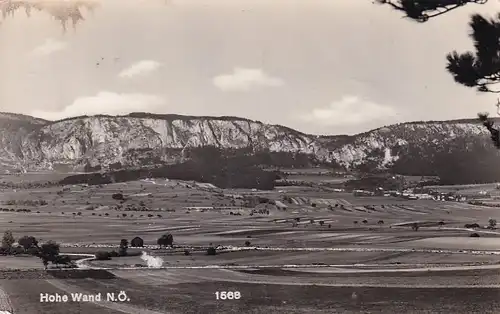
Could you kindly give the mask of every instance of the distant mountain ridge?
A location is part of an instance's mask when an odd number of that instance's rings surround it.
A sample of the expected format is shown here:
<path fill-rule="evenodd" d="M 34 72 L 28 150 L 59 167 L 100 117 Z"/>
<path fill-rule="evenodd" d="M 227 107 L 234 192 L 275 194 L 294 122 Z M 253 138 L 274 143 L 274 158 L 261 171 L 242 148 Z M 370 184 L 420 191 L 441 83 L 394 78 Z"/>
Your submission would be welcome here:
<path fill-rule="evenodd" d="M 400 173 L 434 175 L 444 167 L 440 163 L 462 165 L 466 159 L 471 170 L 479 164 L 492 163 L 488 167 L 500 164 L 500 155 L 490 142 L 488 132 L 477 119 L 401 123 L 383 127 L 355 135 L 323 136 L 307 134 L 284 126 L 267 124 L 249 119 L 234 117 L 185 116 L 172 114 L 156 114 L 135 112 L 127 115 L 116 116 L 104 115 L 74 117 L 56 121 L 51 121 L 18 114 L 0 113 L 0 166 L 6 169 L 35 170 L 54 169 L 60 167 L 73 170 L 92 169 L 96 167 L 132 167 L 179 162 L 190 158 L 188 152 L 191 147 L 213 146 L 230 150 L 246 150 L 251 153 L 264 152 L 277 152 L 292 155 L 299 153 L 309 155 L 312 163 L 327 163 L 333 166 L 366 171 L 392 171 Z"/>

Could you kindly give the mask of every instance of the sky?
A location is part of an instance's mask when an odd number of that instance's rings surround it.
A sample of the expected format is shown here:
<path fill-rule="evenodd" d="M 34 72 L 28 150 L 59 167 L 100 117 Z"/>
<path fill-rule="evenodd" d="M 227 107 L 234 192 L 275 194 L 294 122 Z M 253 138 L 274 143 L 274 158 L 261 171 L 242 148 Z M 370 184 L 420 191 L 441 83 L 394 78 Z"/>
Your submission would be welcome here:
<path fill-rule="evenodd" d="M 457 84 L 446 70 L 446 54 L 454 50 L 462 52 L 472 49 L 468 22 L 471 13 L 481 13 L 488 16 L 500 11 L 500 2 L 491 0 L 485 5 L 471 4 L 422 24 L 402 18 L 402 14 L 386 6 L 373 4 L 370 0 L 105 0 L 91 11 L 82 8 L 83 19 L 73 29 L 69 21 L 66 33 L 54 16 L 60 15 L 62 9 L 46 3 L 43 11 L 33 10 L 28 18 L 23 10 L 0 20 L 0 111 L 21 113 L 52 120 L 81 115 L 106 114 L 126 114 L 132 112 L 243 117 L 268 123 L 284 125 L 306 133 L 327 135 L 352 134 L 399 122 L 427 120 L 442 120 L 473 117 L 480 111 L 495 111 L 496 95 L 479 93 L 474 89 Z"/>

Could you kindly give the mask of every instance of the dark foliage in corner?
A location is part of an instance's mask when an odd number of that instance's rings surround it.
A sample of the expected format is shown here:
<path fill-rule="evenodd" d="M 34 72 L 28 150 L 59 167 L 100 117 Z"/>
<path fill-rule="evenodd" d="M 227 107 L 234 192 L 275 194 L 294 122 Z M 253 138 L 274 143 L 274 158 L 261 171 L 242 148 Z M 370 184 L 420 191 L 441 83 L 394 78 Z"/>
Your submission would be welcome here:
<path fill-rule="evenodd" d="M 493 143 L 496 148 L 500 149 L 500 130 L 494 127 L 494 122 L 488 118 L 488 114 L 486 113 L 479 113 L 478 116 L 479 119 L 488 130 L 489 131 L 491 135 L 491 139 Z"/>
<path fill-rule="evenodd" d="M 406 17 L 419 22 L 427 22 L 430 18 L 438 16 L 463 6 L 469 3 L 484 4 L 489 0 L 375 0 L 375 3 L 386 4 L 397 10 L 405 13 Z"/>
<path fill-rule="evenodd" d="M 500 12 L 495 18 L 491 19 L 485 17 L 479 14 L 472 15 L 469 25 L 472 30 L 470 36 L 474 44 L 475 52 L 470 51 L 462 53 L 454 51 L 445 56 L 448 62 L 446 67 L 447 71 L 451 74 L 456 82 L 468 87 L 475 87 L 480 92 L 500 93 L 500 89 L 492 89 L 493 85 L 500 83 Z M 431 17 L 438 16 L 456 8 L 463 6 L 469 3 L 485 4 L 489 0 L 375 0 L 378 3 L 391 5 L 395 9 L 402 11 L 410 18 L 423 22 L 427 21 Z M 500 149 L 500 142 L 499 129 L 494 127 L 493 121 L 487 117 L 489 115 L 481 112 L 478 116 L 481 123 L 487 128 L 491 135 L 492 142 L 497 149 Z M 500 100 L 497 105 L 500 109 Z"/>

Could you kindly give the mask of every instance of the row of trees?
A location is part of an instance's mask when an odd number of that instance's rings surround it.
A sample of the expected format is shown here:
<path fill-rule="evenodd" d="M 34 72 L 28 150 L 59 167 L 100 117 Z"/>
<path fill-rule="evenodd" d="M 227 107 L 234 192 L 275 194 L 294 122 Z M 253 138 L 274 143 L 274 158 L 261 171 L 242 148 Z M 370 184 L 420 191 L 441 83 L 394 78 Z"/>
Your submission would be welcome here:
<path fill-rule="evenodd" d="M 50 262 L 56 265 L 66 265 L 73 266 L 70 257 L 65 255 L 60 255 L 60 245 L 53 241 L 49 241 L 40 245 L 37 239 L 32 236 L 24 236 L 18 239 L 17 246 L 14 245 L 16 241 L 11 231 L 7 229 L 2 238 L 1 252 L 4 254 L 15 255 L 24 253 L 39 257 L 46 268 Z"/>
<path fill-rule="evenodd" d="M 123 256 L 128 256 L 128 250 L 129 246 L 132 247 L 144 247 L 144 240 L 139 237 L 134 237 L 130 242 L 126 239 L 121 239 L 120 241 L 119 248 L 118 252 L 115 251 L 109 252 L 98 251 L 96 254 L 97 259 L 102 260 L 107 260 L 112 257 Z M 161 247 L 173 246 L 173 236 L 169 233 L 163 235 L 157 239 L 157 244 Z"/>
<path fill-rule="evenodd" d="M 144 243 L 143 239 L 139 237 L 134 237 L 130 242 L 126 239 L 121 239 L 118 252 L 114 251 L 108 252 L 104 251 L 100 251 L 96 253 L 96 260 L 109 260 L 113 257 L 124 256 L 128 256 L 128 251 L 129 245 L 132 247 L 143 247 Z M 168 233 L 163 235 L 157 239 L 157 244 L 160 245 L 160 248 L 174 245 L 173 244 L 173 238 L 172 234 Z M 211 242 L 207 250 L 207 255 L 216 255 L 217 253 L 216 249 Z M 190 251 L 186 249 L 184 252 L 185 255 L 190 255 Z M 247 241 L 248 243 L 244 243 L 248 246 L 251 244 Z"/>

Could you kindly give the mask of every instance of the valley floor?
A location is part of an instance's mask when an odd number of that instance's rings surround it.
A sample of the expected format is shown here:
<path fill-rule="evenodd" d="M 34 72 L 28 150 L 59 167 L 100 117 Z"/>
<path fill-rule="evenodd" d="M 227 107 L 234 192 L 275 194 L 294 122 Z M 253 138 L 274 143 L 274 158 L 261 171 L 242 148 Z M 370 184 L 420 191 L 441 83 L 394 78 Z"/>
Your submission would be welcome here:
<path fill-rule="evenodd" d="M 92 253 L 103 250 L 117 250 L 120 239 L 144 238 L 145 248 L 129 248 L 129 253 L 142 251 L 163 259 L 163 269 L 153 269 L 134 266 L 146 263 L 138 256 L 119 257 L 106 261 L 90 261 L 88 267 L 105 268 L 113 275 L 108 278 L 93 277 L 76 279 L 55 277 L 46 273 L 38 259 L 31 257 L 0 257 L 0 310 L 12 310 L 16 313 L 171 313 L 446 313 L 500 313 L 500 249 L 500 232 L 485 229 L 471 230 L 462 227 L 467 223 L 487 224 L 489 218 L 498 214 L 495 208 L 469 205 L 462 203 L 417 200 L 413 201 L 384 197 L 355 197 L 350 194 L 321 191 L 313 188 L 285 187 L 275 191 L 220 190 L 210 186 L 185 182 L 157 180 L 151 182 L 140 181 L 96 187 L 76 186 L 10 191 L 3 191 L 0 207 L 10 209 L 0 211 L 0 230 L 11 230 L 16 238 L 26 235 L 34 236 L 41 241 L 54 240 L 61 244 L 63 253 Z M 40 293 L 105 293 L 125 291 L 131 301 L 113 302 L 40 303 Z M 241 199 L 252 195 L 282 202 L 287 208 L 278 207 L 271 202 L 259 204 L 254 210 L 244 207 Z M 175 249 L 157 249 L 156 240 L 166 232 L 174 236 Z M 216 300 L 216 292 L 240 292 L 241 299 Z M 220 246 L 216 256 L 205 255 L 208 245 Z M 112 193 L 122 193 L 127 197 L 125 202 L 113 200 Z M 44 206 L 33 206 L 27 201 L 47 200 Z M 411 222 L 417 222 L 422 226 L 417 232 L 411 229 Z M 28 207 L 32 212 L 15 212 Z M 481 237 L 468 237 L 476 231 Z M 13 276 L 8 270 L 18 269 Z M 186 248 L 191 255 L 183 255 Z"/>

